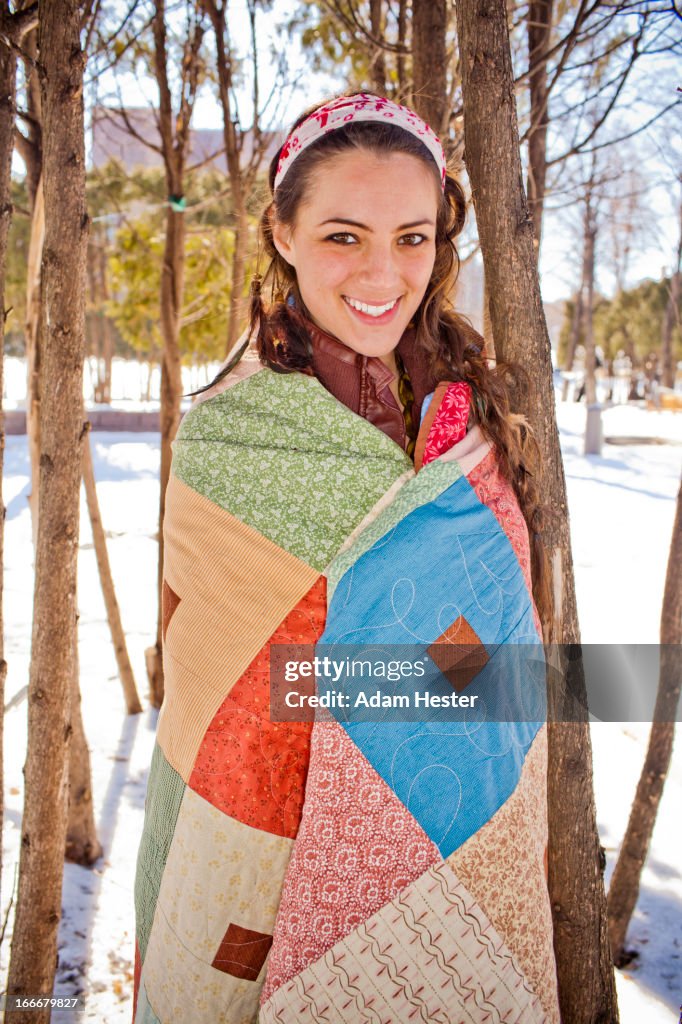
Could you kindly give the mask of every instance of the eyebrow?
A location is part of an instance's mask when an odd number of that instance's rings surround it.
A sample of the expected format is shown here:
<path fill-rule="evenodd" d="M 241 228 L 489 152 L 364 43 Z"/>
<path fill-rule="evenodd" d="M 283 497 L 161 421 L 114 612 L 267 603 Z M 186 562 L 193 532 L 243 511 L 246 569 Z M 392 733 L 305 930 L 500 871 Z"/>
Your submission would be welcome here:
<path fill-rule="evenodd" d="M 339 218 L 328 218 L 317 226 L 322 226 L 330 223 L 343 224 L 359 228 L 367 231 L 371 233 L 372 229 L 366 225 L 350 219 L 338 217 Z M 424 218 L 422 219 L 400 225 L 395 229 L 401 231 L 410 229 L 425 225 L 429 225 L 433 227 L 435 223 L 432 219 Z"/>

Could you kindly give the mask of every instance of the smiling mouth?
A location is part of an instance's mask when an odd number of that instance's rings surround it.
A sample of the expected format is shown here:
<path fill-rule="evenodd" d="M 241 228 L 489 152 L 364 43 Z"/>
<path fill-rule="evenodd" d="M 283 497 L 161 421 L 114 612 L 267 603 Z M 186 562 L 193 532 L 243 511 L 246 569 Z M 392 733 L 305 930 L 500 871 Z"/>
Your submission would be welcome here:
<path fill-rule="evenodd" d="M 398 297 L 382 305 L 372 305 L 344 295 L 342 299 L 352 308 L 367 315 L 374 317 L 380 317 L 395 307 L 400 297 Z"/>

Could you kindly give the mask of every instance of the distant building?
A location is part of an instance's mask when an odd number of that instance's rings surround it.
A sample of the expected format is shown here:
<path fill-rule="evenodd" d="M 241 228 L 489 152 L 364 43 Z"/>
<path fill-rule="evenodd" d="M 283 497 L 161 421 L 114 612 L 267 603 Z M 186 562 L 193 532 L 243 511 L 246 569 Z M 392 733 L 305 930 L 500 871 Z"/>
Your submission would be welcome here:
<path fill-rule="evenodd" d="M 114 158 L 128 171 L 162 166 L 161 154 L 150 146 L 160 147 L 160 137 L 157 120 L 158 112 L 151 108 L 131 108 L 123 110 L 95 106 L 92 116 L 92 144 L 90 162 L 93 168 L 101 167 Z M 222 126 L 212 129 L 190 129 L 190 150 L 187 162 L 188 169 L 196 165 L 215 168 L 227 174 L 227 166 L 223 143 L 223 130 Z M 263 132 L 266 148 L 262 166 L 266 168 L 284 139 L 285 132 Z M 253 152 L 253 133 L 249 129 L 244 135 L 242 162 L 247 164 Z M 146 146 L 144 139 L 151 144 Z"/>

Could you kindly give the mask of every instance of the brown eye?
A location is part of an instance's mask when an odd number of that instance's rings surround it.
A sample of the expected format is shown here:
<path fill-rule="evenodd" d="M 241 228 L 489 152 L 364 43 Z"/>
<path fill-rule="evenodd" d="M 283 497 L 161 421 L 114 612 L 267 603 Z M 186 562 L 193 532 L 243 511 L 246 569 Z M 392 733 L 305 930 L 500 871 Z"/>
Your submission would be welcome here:
<path fill-rule="evenodd" d="M 357 241 L 356 237 L 350 233 L 346 232 L 338 232 L 340 233 L 335 233 L 326 237 L 324 241 L 330 241 L 339 245 L 348 245 L 355 244 Z"/>
<path fill-rule="evenodd" d="M 410 233 L 400 237 L 398 244 L 414 247 L 418 246 L 428 240 L 425 235 L 418 233 Z"/>

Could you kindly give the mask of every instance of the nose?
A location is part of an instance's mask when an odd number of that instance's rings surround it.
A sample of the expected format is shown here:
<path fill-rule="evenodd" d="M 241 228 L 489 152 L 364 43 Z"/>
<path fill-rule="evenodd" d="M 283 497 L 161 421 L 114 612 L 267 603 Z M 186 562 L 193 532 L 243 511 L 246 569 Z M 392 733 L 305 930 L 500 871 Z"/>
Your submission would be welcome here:
<path fill-rule="evenodd" d="M 365 250 L 358 276 L 360 282 L 375 293 L 381 292 L 378 298 L 387 299 L 394 297 L 386 293 L 394 289 L 399 280 L 399 275 L 396 258 L 391 240 L 372 239 Z"/>

